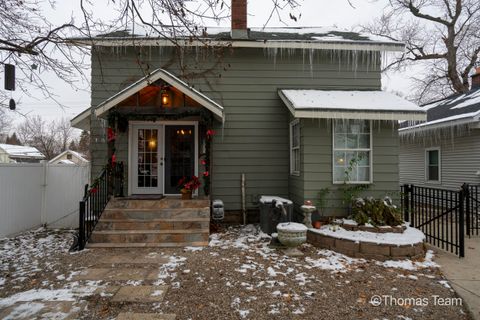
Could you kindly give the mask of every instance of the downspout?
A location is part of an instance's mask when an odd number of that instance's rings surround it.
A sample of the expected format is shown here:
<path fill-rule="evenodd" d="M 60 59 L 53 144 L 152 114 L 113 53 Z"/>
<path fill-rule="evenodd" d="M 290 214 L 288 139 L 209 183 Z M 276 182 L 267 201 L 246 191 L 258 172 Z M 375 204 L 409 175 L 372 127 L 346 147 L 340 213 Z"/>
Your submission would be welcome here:
<path fill-rule="evenodd" d="M 246 200 L 245 181 L 245 175 L 243 172 L 241 175 L 241 205 L 242 209 L 243 225 L 245 225 L 247 224 L 246 207 Z"/>
<path fill-rule="evenodd" d="M 47 184 L 48 166 L 48 162 L 49 161 L 46 160 L 42 161 L 43 182 L 42 187 L 42 200 L 41 207 L 40 220 L 42 226 L 46 227 L 47 223 L 46 211 L 47 201 Z"/>

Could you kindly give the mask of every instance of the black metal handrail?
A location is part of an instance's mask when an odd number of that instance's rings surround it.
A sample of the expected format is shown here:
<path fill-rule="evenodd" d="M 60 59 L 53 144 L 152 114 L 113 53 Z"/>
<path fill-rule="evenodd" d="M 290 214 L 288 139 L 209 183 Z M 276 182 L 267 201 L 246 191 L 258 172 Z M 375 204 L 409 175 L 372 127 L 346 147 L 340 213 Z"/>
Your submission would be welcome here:
<path fill-rule="evenodd" d="M 85 189 L 84 196 L 79 203 L 79 225 L 78 234 L 75 242 L 71 249 L 74 250 L 83 250 L 93 231 L 100 218 L 100 217 L 112 195 L 116 196 L 123 197 L 124 166 L 122 161 L 112 166 L 103 169 L 89 188 L 89 184 L 85 185 Z"/>

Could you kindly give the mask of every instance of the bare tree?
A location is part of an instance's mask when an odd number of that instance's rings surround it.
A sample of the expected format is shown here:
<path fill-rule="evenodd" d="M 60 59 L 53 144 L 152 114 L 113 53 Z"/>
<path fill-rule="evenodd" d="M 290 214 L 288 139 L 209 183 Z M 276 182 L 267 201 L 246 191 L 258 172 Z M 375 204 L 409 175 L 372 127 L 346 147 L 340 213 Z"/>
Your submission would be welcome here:
<path fill-rule="evenodd" d="M 8 114 L 7 113 L 6 109 L 0 108 L 0 135 L 5 134 L 7 134 L 10 128 L 10 122 L 11 120 Z"/>
<path fill-rule="evenodd" d="M 417 89 L 416 98 L 421 102 L 438 99 L 453 93 L 463 93 L 469 91 L 469 76 L 479 62 L 480 44 L 480 0 L 390 0 L 390 5 L 385 10 L 383 15 L 370 24 L 363 26 L 363 30 L 377 35 L 381 35 L 406 44 L 406 49 L 404 53 L 396 57 L 386 66 L 387 70 L 400 70 L 412 64 L 420 64 L 425 67 L 425 72 L 414 77 Z"/>
<path fill-rule="evenodd" d="M 47 122 L 39 116 L 35 116 L 31 117 L 27 117 L 23 123 L 21 123 L 17 129 L 19 138 L 23 144 L 35 147 L 46 156 L 47 159 L 51 159 L 66 149 L 72 139 L 72 132 L 70 124 L 67 120 L 63 119 L 57 122 Z"/>

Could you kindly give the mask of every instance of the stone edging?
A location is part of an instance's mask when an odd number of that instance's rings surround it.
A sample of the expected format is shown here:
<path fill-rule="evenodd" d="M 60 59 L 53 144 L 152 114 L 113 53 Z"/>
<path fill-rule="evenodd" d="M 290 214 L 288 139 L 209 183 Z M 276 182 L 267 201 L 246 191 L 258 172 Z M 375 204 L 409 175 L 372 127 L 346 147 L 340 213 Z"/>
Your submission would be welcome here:
<path fill-rule="evenodd" d="M 356 258 L 373 259 L 382 261 L 396 259 L 415 259 L 425 257 L 425 246 L 423 242 L 405 245 L 383 244 L 378 244 L 370 242 L 357 242 L 345 239 L 340 239 L 316 233 L 308 230 L 307 235 L 307 242 L 317 247 L 330 250 L 344 254 L 348 256 Z"/>
<path fill-rule="evenodd" d="M 359 225 L 348 224 L 342 223 L 344 224 L 339 225 L 346 230 L 351 231 L 363 231 L 377 233 L 403 233 L 406 229 L 406 225 L 396 226 L 395 227 L 389 226 L 375 227 L 371 226 Z"/>

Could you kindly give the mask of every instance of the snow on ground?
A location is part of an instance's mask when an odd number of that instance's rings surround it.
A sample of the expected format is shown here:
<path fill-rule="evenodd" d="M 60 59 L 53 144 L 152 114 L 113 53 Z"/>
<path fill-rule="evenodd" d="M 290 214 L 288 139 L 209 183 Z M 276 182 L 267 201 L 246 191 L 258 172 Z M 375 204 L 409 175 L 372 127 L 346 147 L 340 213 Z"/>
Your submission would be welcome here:
<path fill-rule="evenodd" d="M 0 273 L 8 271 L 9 281 L 16 282 L 22 282 L 28 277 L 32 277 L 32 274 L 55 270 L 56 266 L 55 261 L 52 257 L 60 253 L 64 253 L 68 251 L 70 245 L 73 241 L 73 237 L 71 232 L 58 232 L 55 230 L 47 230 L 42 228 L 23 233 L 15 237 L 0 239 Z M 0 277 L 0 287 L 5 282 Z"/>
<path fill-rule="evenodd" d="M 439 266 L 437 263 L 433 261 L 434 255 L 433 250 L 428 250 L 425 257 L 422 261 L 413 261 L 408 259 L 404 260 L 389 260 L 382 262 L 377 262 L 378 265 L 381 265 L 387 268 L 395 268 L 413 271 L 421 269 L 430 268 L 438 268 Z"/>

